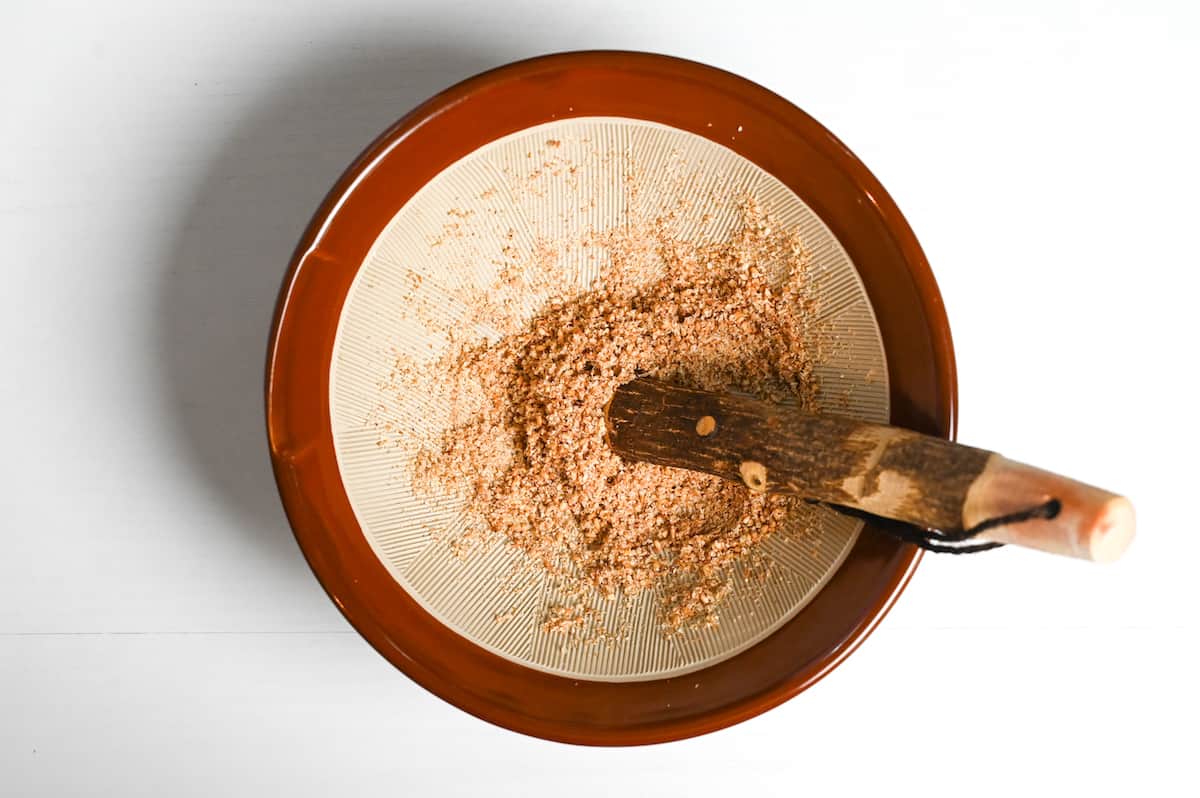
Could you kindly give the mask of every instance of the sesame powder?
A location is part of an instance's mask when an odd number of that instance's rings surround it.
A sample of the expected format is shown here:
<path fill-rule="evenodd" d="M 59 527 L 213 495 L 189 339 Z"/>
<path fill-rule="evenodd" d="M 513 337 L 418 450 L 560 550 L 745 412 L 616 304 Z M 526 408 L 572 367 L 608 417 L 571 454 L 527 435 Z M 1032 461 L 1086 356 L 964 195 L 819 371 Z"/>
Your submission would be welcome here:
<path fill-rule="evenodd" d="M 635 213 L 618 229 L 590 235 L 580 245 L 602 256 L 603 268 L 587 290 L 546 287 L 563 249 L 550 242 L 538 247 L 531 263 L 512 263 L 501 269 L 495 290 L 472 296 L 476 320 L 495 322 L 501 336 L 454 341 L 445 355 L 424 365 L 398 359 L 396 371 L 405 387 L 438 393 L 449 409 L 450 425 L 437 436 L 415 441 L 414 489 L 423 496 L 456 496 L 467 505 L 468 528 L 450 544 L 459 556 L 470 556 L 473 543 L 497 534 L 560 582 L 577 584 L 577 603 L 543 608 L 543 630 L 575 637 L 593 625 L 594 610 L 582 596 L 590 589 L 607 601 L 651 591 L 659 597 L 661 621 L 666 632 L 717 625 L 720 605 L 732 589 L 732 569 L 752 555 L 795 509 L 795 499 L 754 492 L 709 475 L 622 460 L 607 447 L 603 410 L 618 385 L 646 374 L 698 389 L 739 391 L 816 410 L 813 367 L 819 358 L 819 342 L 807 277 L 808 256 L 797 231 L 779 227 L 752 197 L 739 203 L 738 224 L 724 241 L 682 241 L 673 213 L 642 220 Z M 525 323 L 500 326 L 496 297 L 519 296 L 524 282 L 537 279 L 540 292 L 550 296 Z"/>

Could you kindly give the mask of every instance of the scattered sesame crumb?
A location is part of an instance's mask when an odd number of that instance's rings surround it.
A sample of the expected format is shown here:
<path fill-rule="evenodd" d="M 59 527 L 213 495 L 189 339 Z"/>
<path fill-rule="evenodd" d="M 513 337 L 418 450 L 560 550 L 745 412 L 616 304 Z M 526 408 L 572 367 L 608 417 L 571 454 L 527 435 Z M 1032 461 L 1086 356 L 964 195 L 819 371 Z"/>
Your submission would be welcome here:
<path fill-rule="evenodd" d="M 628 599 L 650 589 L 658 596 L 664 633 L 717 627 L 719 607 L 732 591 L 734 567 L 741 566 L 749 584 L 764 584 L 769 566 L 755 565 L 758 548 L 801 505 L 795 498 L 754 492 L 710 475 L 623 461 L 607 447 L 603 410 L 618 385 L 645 374 L 701 389 L 745 391 L 773 401 L 792 400 L 808 410 L 816 410 L 814 367 L 822 351 L 808 279 L 808 255 L 798 231 L 778 225 L 752 196 L 736 199 L 739 224 L 724 241 L 693 242 L 676 234 L 691 206 L 647 219 L 639 214 L 639 170 L 629 165 L 624 176 L 629 210 L 624 225 L 603 233 L 590 233 L 574 245 L 604 254 L 599 278 L 585 291 L 567 283 L 560 262 L 565 242 L 540 241 L 529 258 L 520 257 L 509 229 L 497 263 L 497 282 L 490 290 L 462 289 L 470 321 L 497 329 L 499 337 L 471 338 L 464 328 L 444 331 L 452 344 L 443 356 L 422 363 L 398 355 L 390 382 L 395 390 L 421 390 L 438 395 L 449 410 L 450 426 L 431 439 L 415 438 L 391 420 L 377 423 L 382 441 L 402 440 L 414 452 L 413 489 L 422 496 L 460 496 L 467 503 L 468 528 L 448 544 L 456 556 L 466 558 L 485 540 L 499 536 L 561 582 L 560 601 L 542 608 L 542 630 L 578 642 L 616 644 L 628 637 L 628 628 L 605 629 L 588 596 Z M 531 318 L 519 311 L 521 296 L 549 296 Z M 554 162 L 549 160 L 517 186 L 527 190 Z M 455 220 L 432 245 L 465 234 Z M 515 608 L 494 617 L 498 624 L 515 617 Z"/>

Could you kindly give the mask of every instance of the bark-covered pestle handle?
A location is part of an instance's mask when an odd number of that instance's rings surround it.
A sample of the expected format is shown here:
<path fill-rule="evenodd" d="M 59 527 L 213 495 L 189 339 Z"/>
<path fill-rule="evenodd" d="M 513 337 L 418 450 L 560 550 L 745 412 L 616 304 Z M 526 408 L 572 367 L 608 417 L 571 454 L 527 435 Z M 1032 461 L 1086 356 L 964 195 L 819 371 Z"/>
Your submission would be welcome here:
<path fill-rule="evenodd" d="M 613 450 L 627 459 L 701 471 L 746 484 L 751 490 L 790 493 L 933 529 L 956 532 L 1043 507 L 1051 510 L 1020 521 L 989 526 L 977 537 L 1095 561 L 1112 561 L 1122 554 L 1134 536 L 1134 511 L 1128 499 L 1058 475 L 1008 460 L 997 454 L 899 428 L 816 414 L 740 395 L 692 390 L 645 377 L 618 387 L 606 411 L 608 441 Z"/>

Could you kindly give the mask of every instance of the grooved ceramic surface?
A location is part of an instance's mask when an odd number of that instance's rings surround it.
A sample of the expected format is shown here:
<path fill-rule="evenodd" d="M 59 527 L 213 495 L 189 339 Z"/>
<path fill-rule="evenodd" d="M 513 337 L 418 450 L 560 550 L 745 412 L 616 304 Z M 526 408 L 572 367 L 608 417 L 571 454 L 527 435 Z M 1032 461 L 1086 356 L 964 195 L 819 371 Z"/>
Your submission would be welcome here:
<path fill-rule="evenodd" d="M 709 139 L 655 123 L 615 118 L 575 118 L 531 128 L 485 146 L 451 165 L 408 202 L 382 232 L 361 268 L 342 311 L 331 374 L 330 403 L 336 451 L 343 483 L 368 542 L 397 581 L 435 617 L 473 642 L 527 666 L 571 677 L 613 681 L 661 678 L 703 668 L 755 644 L 799 611 L 841 564 L 862 525 L 826 511 L 805 508 L 789 521 L 790 532 L 774 536 L 763 548 L 771 576 L 763 583 L 737 573 L 733 594 L 722 607 L 718 628 L 664 637 L 657 618 L 658 598 L 647 591 L 630 601 L 591 599 L 605 628 L 629 635 L 617 644 L 572 642 L 540 628 L 546 606 L 555 602 L 555 585 L 508 545 L 498 542 L 459 558 L 446 542 L 466 523 L 461 502 L 415 495 L 410 484 L 411 457 L 404 448 L 381 444 L 380 418 L 399 429 L 435 432 L 445 425 L 446 409 L 421 390 L 394 391 L 392 373 L 398 357 L 420 360 L 438 356 L 448 345 L 448 329 L 493 337 L 495 329 L 467 323 L 467 297 L 492 285 L 507 254 L 534 265 L 538 247 L 555 246 L 557 275 L 524 281 L 527 287 L 507 298 L 520 314 L 530 315 L 562 279 L 582 291 L 604 265 L 574 245 L 585 233 L 620 226 L 632 204 L 645 216 L 688 205 L 680 236 L 696 240 L 720 240 L 737 224 L 736 197 L 752 194 L 782 225 L 798 227 L 811 256 L 811 274 L 829 344 L 825 360 L 817 369 L 822 410 L 885 423 L 889 416 L 886 362 L 875 318 L 853 264 L 826 226 L 790 189 L 746 159 Z M 638 174 L 636 193 L 629 190 L 630 167 Z"/>

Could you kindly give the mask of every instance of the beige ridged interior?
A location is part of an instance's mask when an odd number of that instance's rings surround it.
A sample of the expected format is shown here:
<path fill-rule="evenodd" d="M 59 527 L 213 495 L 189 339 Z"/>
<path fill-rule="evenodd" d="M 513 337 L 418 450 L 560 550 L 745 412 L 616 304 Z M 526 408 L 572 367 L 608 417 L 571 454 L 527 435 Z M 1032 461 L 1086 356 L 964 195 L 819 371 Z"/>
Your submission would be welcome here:
<path fill-rule="evenodd" d="M 331 375 L 331 411 L 337 456 L 345 488 L 368 541 L 398 582 L 425 608 L 453 630 L 484 647 L 527 666 L 576 678 L 615 681 L 661 678 L 703 668 L 755 644 L 800 611 L 840 565 L 858 534 L 860 524 L 821 509 L 803 509 L 791 522 L 792 532 L 768 540 L 759 565 L 770 564 L 770 577 L 763 583 L 736 575 L 737 588 L 722 607 L 718 628 L 665 637 L 659 626 L 656 597 L 645 592 L 632 601 L 592 599 L 607 629 L 628 631 L 628 639 L 616 643 L 574 642 L 541 628 L 544 610 L 554 600 L 555 586 L 505 543 L 495 543 L 458 558 L 447 543 L 464 524 L 463 506 L 455 500 L 415 496 L 410 485 L 411 457 L 403 447 L 381 445 L 378 425 L 381 414 L 396 428 L 437 432 L 446 414 L 425 392 L 384 390 L 398 356 L 421 360 L 439 355 L 448 344 L 445 331 L 463 325 L 463 290 L 493 285 L 501 248 L 508 242 L 530 257 L 537 242 L 577 240 L 586 230 L 604 230 L 620 224 L 630 198 L 624 173 L 632 163 L 642 177 L 638 201 L 643 214 L 675 204 L 681 194 L 695 203 L 680 236 L 720 240 L 738 220 L 731 197 L 752 193 L 784 225 L 799 227 L 812 257 L 812 276 L 831 345 L 819 370 L 819 397 L 824 410 L 881 422 L 888 420 L 887 372 L 879 330 L 855 267 L 826 226 L 789 188 L 732 150 L 691 133 L 644 121 L 612 118 L 575 118 L 531 128 L 485 146 L 451 165 L 408 202 L 379 236 L 356 278 L 342 311 Z M 583 288 L 596 277 L 597 263 L 568 248 L 562 253 L 571 284 Z M 527 315 L 545 298 L 533 287 L 517 302 Z"/>

